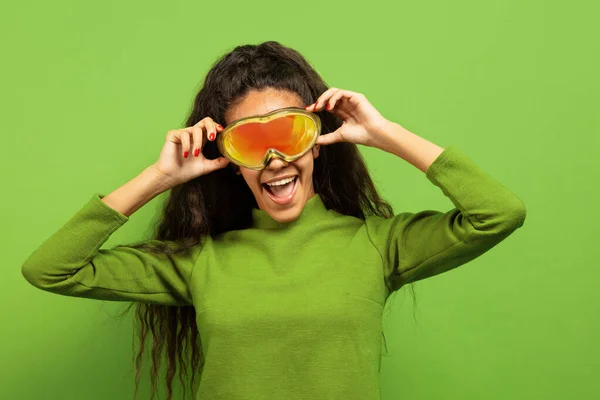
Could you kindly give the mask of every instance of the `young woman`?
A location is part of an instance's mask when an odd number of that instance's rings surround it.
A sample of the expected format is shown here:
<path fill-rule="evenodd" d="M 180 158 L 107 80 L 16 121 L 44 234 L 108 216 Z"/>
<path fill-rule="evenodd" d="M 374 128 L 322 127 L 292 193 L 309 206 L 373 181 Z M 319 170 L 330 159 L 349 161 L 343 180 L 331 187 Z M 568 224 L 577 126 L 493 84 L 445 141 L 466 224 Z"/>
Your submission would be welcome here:
<path fill-rule="evenodd" d="M 154 336 L 153 361 L 157 366 L 166 344 L 168 399 L 177 363 L 189 358 L 193 375 L 190 388 L 199 372 L 196 399 L 379 399 L 379 372 L 382 338 L 381 318 L 386 298 L 403 286 L 465 264 L 492 248 L 524 223 L 526 208 L 518 197 L 479 168 L 474 162 L 452 145 L 444 149 L 384 118 L 362 94 L 328 86 L 299 52 L 272 41 L 256 45 L 239 46 L 219 60 L 208 73 L 184 128 L 169 131 L 158 160 L 130 181 L 106 196 L 97 193 L 58 231 L 46 241 L 23 263 L 22 274 L 35 287 L 58 294 L 106 300 L 134 302 L 141 325 L 136 390 L 138 385 L 141 356 L 149 329 Z M 390 205 L 380 198 L 356 145 L 370 146 L 397 155 L 423 172 L 457 206 L 446 212 L 429 210 L 394 214 Z M 129 220 L 129 216 L 161 192 L 170 192 L 153 239 L 107 249 L 99 249 L 111 234 Z M 153 395 L 157 372 L 153 369 Z M 188 372 L 180 368 L 180 380 Z"/>

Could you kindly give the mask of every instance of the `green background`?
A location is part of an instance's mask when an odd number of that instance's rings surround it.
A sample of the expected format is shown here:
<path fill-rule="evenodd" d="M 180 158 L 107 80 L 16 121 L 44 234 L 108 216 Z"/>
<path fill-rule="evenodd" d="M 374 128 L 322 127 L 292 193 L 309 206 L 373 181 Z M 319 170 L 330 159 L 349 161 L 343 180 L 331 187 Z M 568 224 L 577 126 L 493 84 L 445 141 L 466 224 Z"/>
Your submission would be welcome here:
<path fill-rule="evenodd" d="M 39 0 L 4 3 L 0 15 L 3 59 L 1 65 L 2 197 L 3 244 L 0 352 L 0 397 L 7 399 L 131 399 L 133 390 L 132 319 L 113 319 L 125 304 L 53 295 L 31 287 L 19 272 L 23 261 L 97 191 L 106 194 L 125 183 L 156 160 L 168 130 L 180 128 L 205 75 L 215 59 L 239 44 L 276 40 L 303 52 L 329 85 L 363 93 L 385 117 L 443 147 L 455 145 L 524 200 L 528 212 L 525 225 L 491 251 L 454 271 L 417 283 L 416 320 L 410 293 L 402 289 L 387 302 L 394 312 L 383 319 L 389 350 L 382 360 L 382 399 L 592 399 L 600 390 L 600 301 L 598 256 L 599 108 L 600 103 L 598 7 L 591 1 L 438 1 L 218 2 L 66 1 L 43 2 Z M 361 147 L 381 192 L 397 211 L 448 210 L 454 205 L 419 170 L 398 157 L 375 149 Z M 107 242 L 107 246 L 136 240 L 147 233 L 161 196 L 134 214 Z M 145 376 L 140 399 L 148 398 L 148 380 Z"/>

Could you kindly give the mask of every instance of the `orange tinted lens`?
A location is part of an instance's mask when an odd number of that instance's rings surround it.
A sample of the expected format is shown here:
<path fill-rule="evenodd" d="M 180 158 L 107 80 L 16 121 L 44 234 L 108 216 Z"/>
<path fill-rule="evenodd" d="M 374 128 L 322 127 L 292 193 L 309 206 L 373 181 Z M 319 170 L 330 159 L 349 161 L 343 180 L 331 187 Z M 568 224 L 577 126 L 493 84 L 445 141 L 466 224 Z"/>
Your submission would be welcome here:
<path fill-rule="evenodd" d="M 229 155 L 243 164 L 250 165 L 256 165 L 260 164 L 268 150 L 272 148 L 288 156 L 292 157 L 300 154 L 310 145 L 316 133 L 316 126 L 312 119 L 304 115 L 285 115 L 267 122 L 248 122 L 235 127 L 224 139 L 224 146 Z"/>

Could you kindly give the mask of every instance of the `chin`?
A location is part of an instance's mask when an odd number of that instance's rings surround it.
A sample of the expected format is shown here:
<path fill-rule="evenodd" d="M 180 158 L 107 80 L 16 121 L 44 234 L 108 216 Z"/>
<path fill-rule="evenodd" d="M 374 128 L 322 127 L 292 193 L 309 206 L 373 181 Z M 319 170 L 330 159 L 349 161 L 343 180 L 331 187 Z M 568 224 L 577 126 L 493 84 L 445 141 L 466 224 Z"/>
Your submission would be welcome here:
<path fill-rule="evenodd" d="M 274 210 L 271 208 L 266 210 L 271 217 L 278 222 L 285 223 L 293 221 L 297 219 L 301 212 L 302 208 L 300 204 L 293 206 L 288 208 L 284 210 Z"/>

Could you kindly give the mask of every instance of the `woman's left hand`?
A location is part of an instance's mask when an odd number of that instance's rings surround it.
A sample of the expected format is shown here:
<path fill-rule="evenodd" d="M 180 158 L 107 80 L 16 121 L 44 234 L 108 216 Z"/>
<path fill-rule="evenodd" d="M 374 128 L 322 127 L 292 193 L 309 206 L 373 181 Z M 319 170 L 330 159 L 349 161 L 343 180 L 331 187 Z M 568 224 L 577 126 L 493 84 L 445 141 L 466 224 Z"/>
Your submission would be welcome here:
<path fill-rule="evenodd" d="M 348 142 L 370 146 L 374 146 L 377 141 L 377 135 L 384 130 L 389 121 L 382 116 L 378 111 L 366 98 L 364 94 L 336 88 L 330 88 L 318 97 L 317 101 L 305 108 L 308 111 L 314 112 L 323 110 L 324 108 L 341 118 L 343 122 L 340 128 L 328 134 L 320 135 L 316 143 L 324 145 L 340 142 Z"/>

